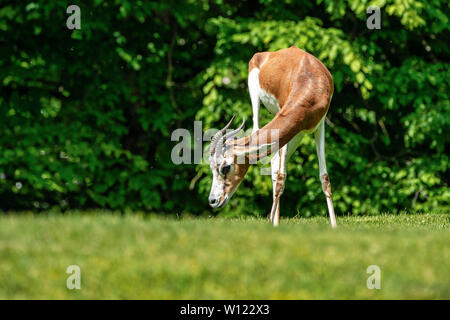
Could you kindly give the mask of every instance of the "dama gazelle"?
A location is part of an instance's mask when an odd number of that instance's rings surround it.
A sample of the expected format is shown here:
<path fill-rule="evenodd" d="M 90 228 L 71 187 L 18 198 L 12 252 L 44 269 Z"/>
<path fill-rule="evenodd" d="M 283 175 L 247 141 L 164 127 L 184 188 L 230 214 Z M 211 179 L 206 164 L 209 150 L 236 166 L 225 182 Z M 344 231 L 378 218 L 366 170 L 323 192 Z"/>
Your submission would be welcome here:
<path fill-rule="evenodd" d="M 234 118 L 212 138 L 210 148 L 210 165 L 213 175 L 213 180 L 209 200 L 211 207 L 216 208 L 222 207 L 228 202 L 242 180 L 253 160 L 259 160 L 271 153 L 276 152 L 271 159 L 271 170 L 273 186 L 273 203 L 270 215 L 270 220 L 276 227 L 279 223 L 280 209 L 279 201 L 284 189 L 287 161 L 299 145 L 305 133 L 314 132 L 319 165 L 319 176 L 326 199 L 332 227 L 336 227 L 336 222 L 331 195 L 331 186 L 326 167 L 325 150 L 325 117 L 328 111 L 333 91 L 333 82 L 331 74 L 319 60 L 310 54 L 294 46 L 289 48 L 273 52 L 264 52 L 256 53 L 249 62 L 249 71 L 248 82 L 253 114 L 253 130 L 251 135 L 237 139 L 233 137 L 242 130 L 244 123 L 237 129 L 226 133 Z M 260 100 L 271 113 L 275 114 L 273 120 L 259 130 L 259 110 Z M 272 149 L 262 154 L 258 153 L 262 148 L 268 146 Z M 278 133 L 274 139 L 273 131 Z"/>

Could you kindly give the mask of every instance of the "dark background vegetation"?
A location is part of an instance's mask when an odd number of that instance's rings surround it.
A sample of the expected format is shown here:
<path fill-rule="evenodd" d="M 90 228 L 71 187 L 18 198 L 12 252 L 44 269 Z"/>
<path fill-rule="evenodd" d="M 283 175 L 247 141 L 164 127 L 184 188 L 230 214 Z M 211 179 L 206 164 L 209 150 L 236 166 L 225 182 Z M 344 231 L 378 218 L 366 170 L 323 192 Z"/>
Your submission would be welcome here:
<path fill-rule="evenodd" d="M 335 91 L 327 119 L 327 158 L 337 214 L 363 214 L 406 211 L 448 211 L 449 193 L 447 172 L 449 131 L 449 33 L 447 1 L 375 1 L 381 8 L 381 30 L 369 30 L 366 26 L 368 0 L 271 1 L 128 1 L 124 0 L 73 2 L 48 0 L 33 2 L 0 1 L 0 201 L 2 210 L 97 208 L 165 213 L 212 213 L 206 203 L 211 180 L 208 165 L 174 165 L 170 157 L 172 148 L 171 133 L 177 128 L 193 129 L 193 120 L 203 120 L 203 129 L 222 127 L 233 114 L 251 120 L 251 107 L 246 83 L 248 61 L 255 52 L 279 49 L 295 45 L 311 53 L 323 61 L 334 77 Z M 292 157 L 288 167 L 287 187 L 282 202 L 283 216 L 326 214 L 326 206 L 318 178 L 318 167 L 313 140 L 310 136 Z M 267 214 L 271 203 L 271 180 L 253 167 L 223 214 Z M 75 3 L 81 7 L 81 30 L 68 31 L 66 7 Z M 270 119 L 269 113 L 262 107 L 263 124 Z"/>

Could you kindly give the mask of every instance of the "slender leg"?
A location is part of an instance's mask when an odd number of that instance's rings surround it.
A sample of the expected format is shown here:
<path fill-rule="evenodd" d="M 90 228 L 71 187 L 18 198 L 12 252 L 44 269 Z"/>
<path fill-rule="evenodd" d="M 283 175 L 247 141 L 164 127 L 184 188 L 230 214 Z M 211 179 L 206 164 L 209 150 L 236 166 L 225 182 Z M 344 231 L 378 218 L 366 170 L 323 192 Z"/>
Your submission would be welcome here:
<path fill-rule="evenodd" d="M 259 111 L 260 107 L 259 90 L 260 86 L 259 85 L 259 80 L 258 76 L 259 74 L 259 70 L 258 68 L 254 68 L 250 73 L 248 79 L 248 84 L 251 101 L 252 105 L 253 121 L 253 128 L 252 132 L 256 132 L 259 128 Z"/>
<path fill-rule="evenodd" d="M 273 194 L 273 203 L 270 216 L 270 220 L 274 226 L 279 226 L 280 210 L 280 198 L 284 190 L 286 175 L 287 149 L 288 145 L 285 145 L 276 153 L 272 159 L 271 164 L 272 172 Z"/>
<path fill-rule="evenodd" d="M 280 205 L 279 205 L 281 194 L 283 193 L 286 176 L 286 170 L 287 162 L 292 155 L 300 144 L 305 134 L 301 132 L 294 137 L 288 144 L 279 151 L 273 156 L 271 163 L 272 174 L 273 192 L 273 203 L 270 216 L 270 222 L 277 226 L 279 222 L 280 210 Z M 285 153 L 284 159 L 280 159 L 280 151 Z M 281 192 L 277 192 L 277 184 Z M 277 217 L 276 221 L 273 217 Z M 281 172 L 279 177 L 278 172 Z M 282 164 L 280 171 L 280 164 Z"/>
<path fill-rule="evenodd" d="M 273 202 L 269 220 L 272 224 L 273 222 L 274 214 L 277 209 L 278 205 L 277 200 L 275 196 L 276 190 L 276 179 L 278 171 L 280 158 L 279 155 L 279 151 L 277 151 L 273 156 L 271 160 L 271 173 L 273 188 Z"/>
<path fill-rule="evenodd" d="M 329 177 L 327 171 L 326 167 L 325 146 L 325 118 L 322 120 L 314 134 L 315 134 L 316 149 L 319 161 L 319 172 L 320 180 L 322 184 L 322 188 L 324 193 L 326 197 L 328 209 L 329 214 L 332 227 L 334 228 L 337 226 L 336 221 L 332 200 L 331 185 Z"/>

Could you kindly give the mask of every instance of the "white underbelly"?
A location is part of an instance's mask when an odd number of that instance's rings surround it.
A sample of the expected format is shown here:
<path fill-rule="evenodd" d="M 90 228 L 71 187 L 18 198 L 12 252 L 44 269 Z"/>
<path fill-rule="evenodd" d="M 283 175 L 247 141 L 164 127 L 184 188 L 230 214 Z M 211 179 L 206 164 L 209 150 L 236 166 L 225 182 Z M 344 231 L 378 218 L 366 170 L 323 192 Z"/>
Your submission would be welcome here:
<path fill-rule="evenodd" d="M 272 113 L 272 114 L 276 114 L 280 109 L 280 107 L 277 98 L 271 94 L 267 92 L 262 89 L 260 89 L 259 93 L 259 97 L 261 101 L 268 111 Z"/>

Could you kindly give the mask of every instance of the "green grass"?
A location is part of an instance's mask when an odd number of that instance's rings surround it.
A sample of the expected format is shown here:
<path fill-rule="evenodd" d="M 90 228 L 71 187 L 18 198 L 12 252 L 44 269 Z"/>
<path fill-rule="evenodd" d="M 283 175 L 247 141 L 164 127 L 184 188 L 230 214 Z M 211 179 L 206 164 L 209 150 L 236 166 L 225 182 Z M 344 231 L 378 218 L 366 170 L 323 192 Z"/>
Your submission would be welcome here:
<path fill-rule="evenodd" d="M 282 220 L 279 228 L 272 228 L 266 220 L 254 219 L 189 218 L 180 220 L 148 217 L 112 215 L 104 212 L 99 214 L 5 215 L 0 216 L 0 299 L 267 299 L 450 299 L 450 214 L 388 215 L 366 217 L 338 217 L 338 230 L 331 230 L 326 218 L 319 218 Z M 66 289 L 66 267 L 77 264 L 81 269 L 81 290 Z M 378 265 L 381 269 L 381 290 L 369 290 L 365 284 L 370 275 L 365 272 L 369 265 Z"/>

